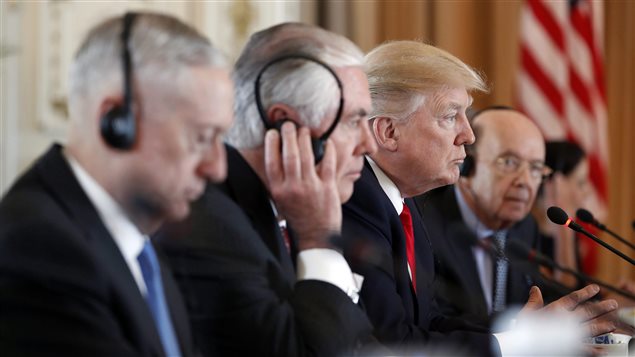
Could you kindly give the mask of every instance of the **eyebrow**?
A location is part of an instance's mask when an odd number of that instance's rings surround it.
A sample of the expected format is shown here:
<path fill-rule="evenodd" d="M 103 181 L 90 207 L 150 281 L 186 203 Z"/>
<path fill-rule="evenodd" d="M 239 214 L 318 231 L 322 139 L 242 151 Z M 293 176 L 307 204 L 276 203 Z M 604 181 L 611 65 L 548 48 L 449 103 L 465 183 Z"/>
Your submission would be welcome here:
<path fill-rule="evenodd" d="M 358 111 L 354 111 L 347 116 L 346 117 L 346 118 L 359 117 L 364 117 L 368 116 L 368 112 L 367 110 L 363 108 L 360 108 L 356 110 Z"/>
<path fill-rule="evenodd" d="M 512 156 L 516 157 L 520 159 L 525 160 L 531 163 L 539 163 L 543 164 L 546 162 L 543 160 L 538 159 L 536 160 L 527 160 L 520 155 L 515 152 L 510 150 L 506 150 L 497 156 L 497 157 Z"/>

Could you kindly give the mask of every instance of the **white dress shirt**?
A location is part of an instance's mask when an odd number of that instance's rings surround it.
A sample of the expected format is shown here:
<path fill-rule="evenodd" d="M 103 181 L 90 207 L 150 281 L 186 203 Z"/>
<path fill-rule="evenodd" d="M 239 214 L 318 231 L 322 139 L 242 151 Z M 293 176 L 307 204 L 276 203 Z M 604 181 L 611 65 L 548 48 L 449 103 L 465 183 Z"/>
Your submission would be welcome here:
<path fill-rule="evenodd" d="M 486 250 L 479 246 L 472 246 L 473 255 L 475 259 L 480 280 L 489 313 L 492 313 L 492 294 L 494 282 L 494 260 Z M 467 204 L 459 188 L 455 184 L 454 188 L 458 206 L 465 224 L 472 232 L 476 234 L 477 239 L 483 240 L 493 236 L 497 231 L 487 228 L 477 217 Z M 497 232 L 506 233 L 505 230 Z"/>
<path fill-rule="evenodd" d="M 374 173 L 377 178 L 382 189 L 385 193 L 393 205 L 398 215 L 401 215 L 405 203 L 403 198 L 397 186 L 396 185 L 371 158 L 367 157 L 367 161 L 368 160 Z M 407 262 L 407 266 L 409 275 L 412 281 L 412 275 L 411 268 L 409 262 Z"/>
<path fill-rule="evenodd" d="M 70 154 L 65 151 L 64 154 L 71 168 L 81 187 L 89 199 L 96 209 L 99 216 L 115 242 L 126 262 L 130 271 L 142 294 L 145 295 L 147 290 L 137 258 L 141 252 L 148 237 L 142 234 L 138 229 L 128 218 L 120 206 L 100 184 L 92 178 Z"/>
<path fill-rule="evenodd" d="M 326 282 L 335 285 L 347 294 L 355 304 L 359 301 L 359 294 L 363 281 L 363 276 L 353 273 L 345 259 L 341 253 L 334 249 L 316 248 L 304 250 L 299 252 L 297 258 L 297 267 L 296 276 L 298 281 L 305 280 L 317 280 Z M 276 217 L 278 217 L 278 213 L 274 203 L 270 201 L 271 206 Z M 286 220 L 280 220 L 279 225 L 286 228 Z"/>

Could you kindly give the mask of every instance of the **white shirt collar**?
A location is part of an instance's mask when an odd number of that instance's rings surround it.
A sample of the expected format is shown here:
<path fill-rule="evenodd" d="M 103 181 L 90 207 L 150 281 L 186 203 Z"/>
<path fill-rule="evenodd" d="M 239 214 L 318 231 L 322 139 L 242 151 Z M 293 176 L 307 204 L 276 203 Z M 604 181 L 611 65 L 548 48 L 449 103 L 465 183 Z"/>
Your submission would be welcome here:
<path fill-rule="evenodd" d="M 81 187 L 95 207 L 106 228 L 109 232 L 114 240 L 125 260 L 141 292 L 145 295 L 146 287 L 137 258 L 141 252 L 148 237 L 142 234 L 139 230 L 127 217 L 125 213 L 119 205 L 101 185 L 93 178 L 83 168 L 68 152 L 64 151 L 64 155 L 70 166 Z"/>
<path fill-rule="evenodd" d="M 395 208 L 399 216 L 403 209 L 404 200 L 397 186 L 370 157 L 366 156 L 366 157 L 370 164 L 372 169 L 378 180 L 381 187 Z"/>

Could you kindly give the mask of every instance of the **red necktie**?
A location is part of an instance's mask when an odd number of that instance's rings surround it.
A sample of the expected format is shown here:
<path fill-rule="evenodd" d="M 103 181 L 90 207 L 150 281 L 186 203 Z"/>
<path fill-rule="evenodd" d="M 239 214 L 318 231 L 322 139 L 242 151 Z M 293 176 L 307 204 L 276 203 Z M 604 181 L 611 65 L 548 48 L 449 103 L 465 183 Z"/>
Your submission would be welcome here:
<path fill-rule="evenodd" d="M 286 225 L 286 221 L 278 221 L 279 225 L 285 245 L 286 248 L 288 253 L 291 253 L 290 240 L 291 239 Z"/>
<path fill-rule="evenodd" d="M 414 235 L 412 219 L 411 213 L 408 206 L 404 202 L 402 213 L 400 214 L 400 218 L 404 231 L 406 238 L 406 249 L 408 264 L 410 268 L 412 285 L 416 293 L 416 264 L 414 246 Z"/>

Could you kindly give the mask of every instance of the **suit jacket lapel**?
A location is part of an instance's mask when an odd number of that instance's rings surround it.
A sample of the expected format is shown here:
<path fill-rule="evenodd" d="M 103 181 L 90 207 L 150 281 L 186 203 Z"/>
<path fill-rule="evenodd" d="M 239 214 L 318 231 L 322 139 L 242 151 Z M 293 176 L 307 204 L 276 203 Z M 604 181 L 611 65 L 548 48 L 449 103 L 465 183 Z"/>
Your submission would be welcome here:
<path fill-rule="evenodd" d="M 130 321 L 130 326 L 123 327 L 140 334 L 141 346 L 150 346 L 159 347 L 157 353 L 163 354 L 160 339 L 152 318 L 150 311 L 118 247 L 102 222 L 96 210 L 82 189 L 61 152 L 61 145 L 56 145 L 36 164 L 38 173 L 47 188 L 57 200 L 68 212 L 75 222 L 85 233 L 94 249 L 96 257 L 101 260 L 100 264 L 103 268 L 112 278 L 113 290 L 119 295 L 126 310 L 119 318 Z"/>
<path fill-rule="evenodd" d="M 277 219 L 274 215 L 270 202 L 270 197 L 264 185 L 258 176 L 243 158 L 237 150 L 227 145 L 228 165 L 228 176 L 225 184 L 229 192 L 229 194 L 244 211 L 253 223 L 255 230 L 259 232 L 264 242 L 272 253 L 280 263 L 291 282 L 295 280 L 295 270 L 293 262 L 284 242 Z"/>
<path fill-rule="evenodd" d="M 478 305 L 487 313 L 488 309 L 483 293 L 483 289 L 472 249 L 474 245 L 468 244 L 472 240 L 460 235 L 467 234 L 474 234 L 465 224 L 458 206 L 454 189 L 447 189 L 444 194 L 444 198 L 441 204 L 445 206 L 442 211 L 448 213 L 448 223 L 445 227 L 445 236 L 450 247 L 449 251 L 454 252 L 456 264 L 452 264 L 451 268 L 457 270 L 457 276 L 463 280 L 463 284 L 469 288 L 473 295 L 478 301 Z"/>

